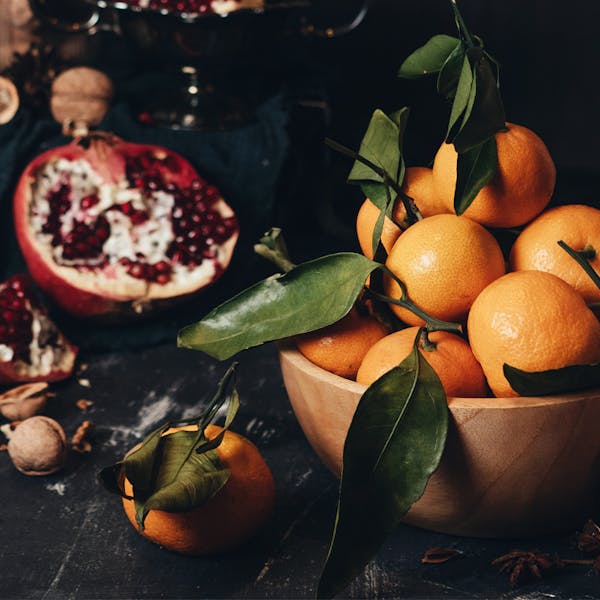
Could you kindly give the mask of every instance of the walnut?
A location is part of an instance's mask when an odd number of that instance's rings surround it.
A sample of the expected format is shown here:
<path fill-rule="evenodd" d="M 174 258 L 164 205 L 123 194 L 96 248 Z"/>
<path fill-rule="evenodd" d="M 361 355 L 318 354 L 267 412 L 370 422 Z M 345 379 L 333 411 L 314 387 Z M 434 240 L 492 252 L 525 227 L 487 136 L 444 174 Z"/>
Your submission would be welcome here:
<path fill-rule="evenodd" d="M 85 67 L 77 67 L 65 71 L 55 78 L 52 85 L 50 107 L 54 118 L 66 128 L 72 127 L 76 132 L 86 130 L 90 126 L 98 125 L 108 110 L 114 91 L 112 82 L 108 76 L 97 70 Z"/>
<path fill-rule="evenodd" d="M 43 416 L 35 416 L 21 422 L 15 430 L 9 433 L 8 451 L 9 455 L 17 469 L 27 475 L 35 476 L 46 475 L 56 472 L 64 466 L 67 456 L 67 440 L 61 425 L 53 419 Z"/>
<path fill-rule="evenodd" d="M 45 407 L 48 394 L 48 384 L 44 382 L 39 382 L 17 386 L 0 395 L 0 413 L 7 419 L 11 421 L 19 420 L 23 420 L 42 412 Z"/>
<path fill-rule="evenodd" d="M 15 115 L 19 107 L 19 96 L 16 88 L 14 84 L 11 80 L 4 77 L 0 77 L 0 125 L 8 123 Z"/>

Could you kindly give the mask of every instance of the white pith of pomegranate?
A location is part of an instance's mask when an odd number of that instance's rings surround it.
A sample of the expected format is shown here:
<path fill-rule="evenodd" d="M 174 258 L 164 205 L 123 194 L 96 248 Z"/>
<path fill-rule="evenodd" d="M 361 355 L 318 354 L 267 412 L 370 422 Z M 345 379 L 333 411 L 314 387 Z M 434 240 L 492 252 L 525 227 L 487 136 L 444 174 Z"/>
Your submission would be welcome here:
<path fill-rule="evenodd" d="M 161 147 L 127 143 L 113 137 L 90 140 L 89 148 L 75 143 L 48 151 L 32 161 L 21 177 L 15 196 L 15 221 L 18 240 L 33 278 L 63 309 L 77 316 L 110 315 L 147 311 L 163 301 L 192 294 L 219 278 L 229 263 L 238 237 L 238 225 L 234 214 L 215 187 L 206 183 L 186 160 L 177 154 Z"/>
<path fill-rule="evenodd" d="M 73 370 L 78 349 L 69 343 L 48 316 L 33 292 L 31 282 L 26 276 L 18 275 L 0 284 L 0 383 L 44 381 L 55 381 L 67 378 Z"/>

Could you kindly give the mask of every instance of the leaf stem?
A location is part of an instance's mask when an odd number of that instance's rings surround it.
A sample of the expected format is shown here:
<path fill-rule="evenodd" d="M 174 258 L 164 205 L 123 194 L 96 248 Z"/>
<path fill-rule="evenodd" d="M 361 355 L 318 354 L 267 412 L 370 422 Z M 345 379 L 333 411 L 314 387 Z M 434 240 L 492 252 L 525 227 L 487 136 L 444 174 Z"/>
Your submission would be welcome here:
<path fill-rule="evenodd" d="M 419 345 L 426 351 L 432 351 L 436 349 L 436 344 L 431 341 L 429 337 L 429 332 L 426 327 L 421 329 L 419 335 L 420 336 Z"/>
<path fill-rule="evenodd" d="M 589 262 L 589 258 L 594 258 L 596 254 L 595 250 L 591 248 L 586 248 L 582 251 L 575 250 L 569 246 L 562 240 L 557 242 L 559 246 L 569 254 L 582 268 L 592 280 L 596 286 L 600 289 L 600 276 L 594 269 Z"/>
<path fill-rule="evenodd" d="M 474 47 L 474 43 L 471 35 L 461 14 L 457 4 L 456 0 L 450 0 L 455 19 L 459 33 L 463 37 L 466 44 L 470 47 Z"/>
<path fill-rule="evenodd" d="M 408 310 L 426 322 L 426 327 L 427 332 L 438 331 L 446 331 L 459 334 L 462 334 L 461 324 L 444 321 L 431 316 L 416 305 L 408 298 L 404 283 L 395 276 L 385 265 L 380 265 L 382 270 L 396 281 L 402 290 L 402 298 L 396 299 L 380 293 L 370 288 L 366 288 L 369 293 L 379 300 L 400 306 Z"/>

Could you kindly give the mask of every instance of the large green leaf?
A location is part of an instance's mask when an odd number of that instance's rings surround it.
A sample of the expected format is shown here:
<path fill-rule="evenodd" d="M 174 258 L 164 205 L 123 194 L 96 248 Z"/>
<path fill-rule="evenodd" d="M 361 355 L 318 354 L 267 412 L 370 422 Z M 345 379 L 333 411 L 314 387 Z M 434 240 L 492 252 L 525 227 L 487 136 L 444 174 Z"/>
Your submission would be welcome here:
<path fill-rule="evenodd" d="M 457 175 L 454 202 L 455 211 L 457 215 L 463 214 L 471 204 L 479 192 L 494 176 L 497 170 L 497 147 L 495 137 L 491 137 L 480 145 L 462 154 L 458 154 L 457 163 Z"/>
<path fill-rule="evenodd" d="M 413 351 L 401 364 L 384 375 L 370 386 L 361 398 L 346 438 L 343 457 L 343 468 L 334 533 L 326 563 L 319 583 L 318 596 L 323 598 L 336 596 L 362 570 L 413 503 L 421 497 L 430 476 L 439 465 L 446 439 L 448 415 L 446 397 L 438 377 L 414 344 Z"/>
<path fill-rule="evenodd" d="M 526 372 L 504 363 L 503 368 L 504 374 L 513 389 L 521 396 L 538 396 L 573 392 L 596 387 L 600 387 L 600 364 L 578 365 L 570 366 L 559 369 L 536 372 Z"/>
<path fill-rule="evenodd" d="M 412 79 L 439 72 L 448 58 L 460 42 L 458 38 L 442 34 L 434 36 L 423 46 L 414 51 L 401 65 L 398 75 L 403 78 Z"/>
<path fill-rule="evenodd" d="M 322 257 L 299 265 L 284 275 L 273 276 L 249 288 L 217 307 L 200 321 L 181 330 L 178 339 L 178 346 L 202 351 L 220 360 L 226 359 L 245 349 L 270 341 L 284 338 L 318 329 L 334 323 L 348 313 L 362 290 L 366 279 L 378 264 L 361 255 L 353 253 L 339 253 Z"/>

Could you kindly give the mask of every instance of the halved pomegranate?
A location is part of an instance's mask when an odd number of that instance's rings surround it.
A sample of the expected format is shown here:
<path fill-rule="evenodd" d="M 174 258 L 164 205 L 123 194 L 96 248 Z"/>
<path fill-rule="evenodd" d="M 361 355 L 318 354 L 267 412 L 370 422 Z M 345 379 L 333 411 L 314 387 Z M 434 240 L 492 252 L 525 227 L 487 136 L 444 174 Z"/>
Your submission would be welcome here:
<path fill-rule="evenodd" d="M 50 382 L 65 379 L 72 373 L 78 349 L 69 343 L 49 317 L 33 291 L 31 279 L 24 275 L 17 275 L 0 284 L 0 383 L 46 381 Z"/>
<path fill-rule="evenodd" d="M 226 204 L 216 187 L 205 182 L 182 156 L 161 147 L 127 143 L 113 136 L 96 134 L 89 138 L 47 151 L 34 159 L 23 172 L 15 193 L 14 212 L 17 237 L 31 274 L 40 287 L 60 306 L 71 314 L 81 317 L 143 313 L 170 300 L 193 294 L 219 278 L 229 263 L 238 237 L 238 224 L 232 209 Z"/>

